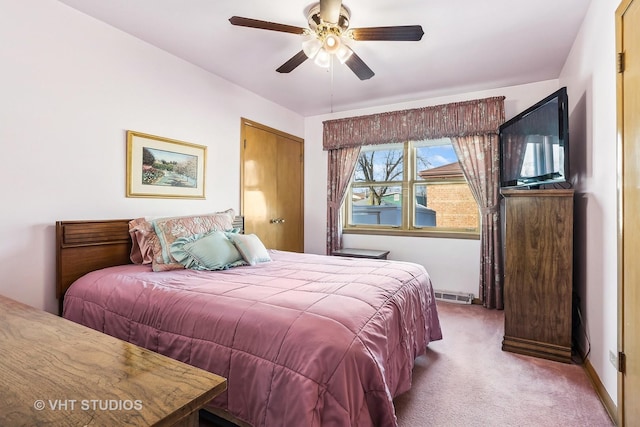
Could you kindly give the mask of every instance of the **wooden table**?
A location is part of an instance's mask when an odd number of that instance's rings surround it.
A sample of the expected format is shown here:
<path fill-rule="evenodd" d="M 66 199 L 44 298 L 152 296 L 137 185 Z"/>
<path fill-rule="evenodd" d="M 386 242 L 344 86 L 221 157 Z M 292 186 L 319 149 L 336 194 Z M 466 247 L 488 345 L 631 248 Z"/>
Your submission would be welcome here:
<path fill-rule="evenodd" d="M 332 252 L 332 255 L 337 256 L 350 257 L 359 258 L 382 259 L 386 259 L 390 251 L 384 250 L 363 249 L 351 248 L 343 248 Z"/>
<path fill-rule="evenodd" d="M 150 351 L 5 297 L 0 295 L 0 426 L 27 426 L 44 425 L 69 426 L 198 426 L 198 410 L 213 398 L 226 389 L 226 382 L 224 378 Z"/>

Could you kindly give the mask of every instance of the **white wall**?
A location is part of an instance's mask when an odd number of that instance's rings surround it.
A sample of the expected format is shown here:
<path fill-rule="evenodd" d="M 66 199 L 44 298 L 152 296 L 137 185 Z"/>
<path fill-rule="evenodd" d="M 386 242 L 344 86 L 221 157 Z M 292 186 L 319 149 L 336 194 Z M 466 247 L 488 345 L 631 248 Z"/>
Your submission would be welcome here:
<path fill-rule="evenodd" d="M 150 215 L 168 215 L 207 212 L 229 208 L 239 209 L 239 174 L 240 118 L 245 117 L 298 136 L 303 136 L 304 121 L 302 117 L 72 9 L 54 0 L 0 0 L 0 138 L 3 184 L 0 193 L 0 294 L 52 312 L 58 311 L 55 296 L 55 254 L 54 225 L 56 220 L 122 218 Z M 206 200 L 139 199 L 125 197 L 125 133 L 129 129 L 208 146 Z"/>
<path fill-rule="evenodd" d="M 326 120 L 437 105 L 496 96 L 505 96 L 505 114 L 508 119 L 560 88 L 557 79 L 531 84 L 430 99 L 311 117 L 305 118 L 305 251 L 322 254 L 326 253 L 326 201 L 327 155 L 322 149 L 322 122 Z M 478 296 L 479 278 L 480 240 L 410 237 L 351 235 L 344 235 L 344 246 L 351 247 L 382 249 L 390 250 L 389 259 L 411 261 L 424 265 L 429 273 L 436 289 L 469 293 Z"/>
<path fill-rule="evenodd" d="M 621 0 L 592 0 L 590 8 L 560 77 L 560 83 L 567 86 L 570 103 L 570 137 L 572 170 L 577 173 L 576 227 L 578 231 L 575 243 L 576 256 L 575 287 L 580 295 L 583 317 L 587 319 L 586 332 L 591 348 L 589 360 L 615 403 L 617 399 L 617 372 L 608 359 L 609 351 L 617 352 L 617 213 L 616 106 L 615 11 Z M 584 347 L 589 346 L 583 336 Z"/>

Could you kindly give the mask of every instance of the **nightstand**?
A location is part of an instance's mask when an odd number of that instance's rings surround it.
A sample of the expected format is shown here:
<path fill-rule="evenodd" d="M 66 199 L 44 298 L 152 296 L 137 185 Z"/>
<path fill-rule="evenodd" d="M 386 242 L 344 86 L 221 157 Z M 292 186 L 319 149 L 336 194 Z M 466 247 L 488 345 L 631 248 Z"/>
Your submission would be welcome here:
<path fill-rule="evenodd" d="M 332 252 L 332 255 L 336 256 L 347 257 L 361 258 L 378 259 L 386 259 L 390 251 L 386 250 L 365 249 L 349 248 L 344 248 Z"/>

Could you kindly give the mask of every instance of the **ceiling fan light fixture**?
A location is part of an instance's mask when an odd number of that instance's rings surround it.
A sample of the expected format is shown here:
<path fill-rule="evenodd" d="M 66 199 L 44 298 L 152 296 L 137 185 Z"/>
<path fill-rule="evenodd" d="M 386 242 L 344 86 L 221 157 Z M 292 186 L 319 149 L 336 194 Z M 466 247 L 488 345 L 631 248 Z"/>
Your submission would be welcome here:
<path fill-rule="evenodd" d="M 335 54 L 340 48 L 342 44 L 340 37 L 334 34 L 328 34 L 325 38 L 323 46 L 324 50 L 331 54 Z"/>
<path fill-rule="evenodd" d="M 331 54 L 324 49 L 320 49 L 315 57 L 314 62 L 317 65 L 323 68 L 329 68 L 331 64 Z"/>
<path fill-rule="evenodd" d="M 339 48 L 336 52 L 335 55 L 342 64 L 344 64 L 353 54 L 353 52 L 346 44 L 342 43 L 341 44 Z"/>
<path fill-rule="evenodd" d="M 302 44 L 302 48 L 305 54 L 309 58 L 314 58 L 318 53 L 322 47 L 322 43 L 316 36 L 304 41 Z"/>

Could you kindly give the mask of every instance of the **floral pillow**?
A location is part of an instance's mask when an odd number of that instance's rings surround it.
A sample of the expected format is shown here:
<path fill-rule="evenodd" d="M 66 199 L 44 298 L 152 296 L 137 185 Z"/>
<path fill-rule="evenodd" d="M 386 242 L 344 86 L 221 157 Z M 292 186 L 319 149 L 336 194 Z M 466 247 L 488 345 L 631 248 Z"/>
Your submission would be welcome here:
<path fill-rule="evenodd" d="M 178 238 L 207 233 L 213 231 L 227 231 L 233 229 L 233 221 L 235 214 L 233 208 L 225 211 L 210 214 L 157 219 L 151 222 L 157 238 L 153 243 L 153 256 L 152 265 L 153 271 L 164 271 L 185 268 L 171 255 L 171 246 Z"/>

